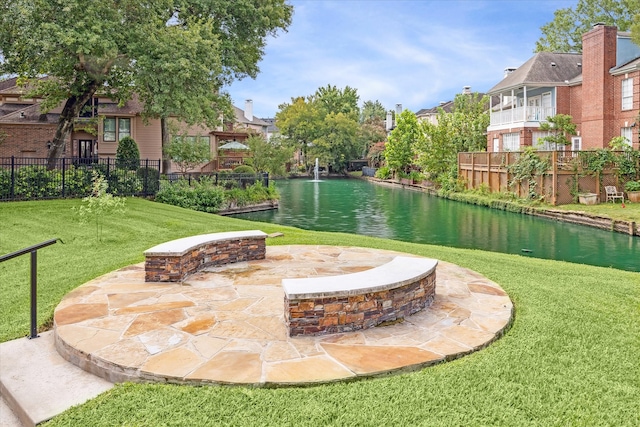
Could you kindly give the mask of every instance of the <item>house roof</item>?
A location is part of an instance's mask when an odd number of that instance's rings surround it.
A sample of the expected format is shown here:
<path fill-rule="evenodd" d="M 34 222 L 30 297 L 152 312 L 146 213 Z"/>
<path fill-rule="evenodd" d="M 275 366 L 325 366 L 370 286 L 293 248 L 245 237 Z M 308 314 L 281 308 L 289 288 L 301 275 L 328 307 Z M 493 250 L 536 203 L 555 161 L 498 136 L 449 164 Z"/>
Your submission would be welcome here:
<path fill-rule="evenodd" d="M 442 102 L 437 106 L 435 106 L 431 108 L 427 108 L 419 110 L 416 114 L 416 116 L 422 116 L 432 114 L 437 114 L 439 110 L 439 108 L 441 108 L 446 112 L 448 113 L 452 111 L 454 104 L 454 102 L 450 100 L 451 101 Z"/>
<path fill-rule="evenodd" d="M 245 116 L 245 111 L 235 106 L 233 106 L 236 122 L 236 123 L 249 124 L 266 127 L 270 124 L 265 122 L 254 115 L 252 120 L 248 120 Z"/>
<path fill-rule="evenodd" d="M 18 77 L 12 77 L 14 78 L 10 78 L 0 81 L 0 91 L 3 91 L 9 88 L 14 87 L 16 86 L 17 78 Z"/>
<path fill-rule="evenodd" d="M 564 85 L 580 76 L 582 72 L 581 64 L 583 55 L 574 53 L 563 53 L 539 52 L 489 90 L 490 94 L 526 85 L 539 86 L 547 85 L 551 86 Z"/>
<path fill-rule="evenodd" d="M 640 57 L 633 59 L 626 63 L 616 67 L 610 69 L 610 74 L 616 75 L 625 73 L 633 71 L 640 70 Z"/>
<path fill-rule="evenodd" d="M 268 124 L 267 131 L 269 133 L 277 133 L 280 131 L 279 130 L 275 124 L 276 120 L 275 118 L 262 118 L 261 120 Z"/>
<path fill-rule="evenodd" d="M 4 115 L 0 116 L 0 123 L 7 123 L 18 124 L 27 123 L 32 124 L 36 123 L 41 124 L 55 124 L 58 122 L 61 111 L 61 107 L 57 108 L 46 113 L 41 112 L 39 103 L 26 106 L 24 105 L 19 105 L 24 108 L 19 108 Z M 8 107 L 10 104 L 6 104 L 2 107 Z M 12 104 L 16 106 L 20 104 Z"/>

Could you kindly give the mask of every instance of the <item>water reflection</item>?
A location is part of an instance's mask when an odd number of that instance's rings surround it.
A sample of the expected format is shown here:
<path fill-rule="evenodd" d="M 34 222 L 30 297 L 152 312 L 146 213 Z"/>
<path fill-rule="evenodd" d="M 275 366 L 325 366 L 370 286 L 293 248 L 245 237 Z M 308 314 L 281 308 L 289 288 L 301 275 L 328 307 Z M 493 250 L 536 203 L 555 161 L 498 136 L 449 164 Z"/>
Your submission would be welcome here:
<path fill-rule="evenodd" d="M 276 211 L 267 211 L 235 215 L 247 219 L 275 223 L 313 230 L 345 232 L 420 243 L 426 243 L 465 248 L 471 248 L 603 266 L 608 266 L 631 271 L 640 271 L 640 238 L 598 229 L 475 206 L 443 199 L 418 192 L 374 185 L 361 180 L 325 180 L 321 182 L 312 182 L 305 180 L 285 180 L 276 184 L 281 195 L 280 208 Z"/>

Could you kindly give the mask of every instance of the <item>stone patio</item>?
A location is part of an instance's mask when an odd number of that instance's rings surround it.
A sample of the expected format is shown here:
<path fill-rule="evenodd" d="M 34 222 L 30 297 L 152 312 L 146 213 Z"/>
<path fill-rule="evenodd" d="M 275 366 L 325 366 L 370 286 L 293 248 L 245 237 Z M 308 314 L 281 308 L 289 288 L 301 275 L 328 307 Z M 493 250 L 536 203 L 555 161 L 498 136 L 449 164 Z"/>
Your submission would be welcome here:
<path fill-rule="evenodd" d="M 239 263 L 205 270 L 190 276 L 183 284 L 146 282 L 143 263 L 112 272 L 88 282 L 67 295 L 56 309 L 54 317 L 56 347 L 63 357 L 86 370 L 114 382 L 129 381 L 150 381 L 195 384 L 219 383 L 225 384 L 276 385 L 330 382 L 384 374 L 395 371 L 411 370 L 459 357 L 484 347 L 500 336 L 510 323 L 513 315 L 513 304 L 500 286 L 477 273 L 440 260 L 437 269 L 436 298 L 430 307 L 395 324 L 355 332 L 311 337 L 289 337 L 284 318 L 284 296 L 281 279 L 346 274 L 369 269 L 386 263 L 403 253 L 356 247 L 310 246 L 267 246 L 267 259 Z"/>

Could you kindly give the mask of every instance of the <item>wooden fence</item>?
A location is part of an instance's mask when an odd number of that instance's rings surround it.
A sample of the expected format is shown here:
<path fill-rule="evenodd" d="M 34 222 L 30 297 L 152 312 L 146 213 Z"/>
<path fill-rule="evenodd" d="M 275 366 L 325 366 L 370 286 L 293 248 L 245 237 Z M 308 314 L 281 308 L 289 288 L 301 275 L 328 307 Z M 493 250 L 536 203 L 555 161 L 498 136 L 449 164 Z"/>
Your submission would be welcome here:
<path fill-rule="evenodd" d="M 616 165 L 612 164 L 604 168 L 601 173 L 588 174 L 582 162 L 580 151 L 537 151 L 536 156 L 550 161 L 550 168 L 546 173 L 537 177 L 536 193 L 553 205 L 557 205 L 574 203 L 574 197 L 576 190 L 581 193 L 596 193 L 600 201 L 606 201 L 604 186 L 611 185 L 617 186 L 619 191 L 623 189 L 616 173 Z M 492 192 L 514 192 L 520 197 L 527 198 L 529 194 L 529 183 L 525 181 L 510 186 L 509 184 L 513 177 L 509 172 L 509 166 L 514 164 L 519 158 L 522 153 L 518 152 L 460 152 L 458 156 L 458 176 L 464 180 L 468 189 L 479 189 L 483 184 Z"/>

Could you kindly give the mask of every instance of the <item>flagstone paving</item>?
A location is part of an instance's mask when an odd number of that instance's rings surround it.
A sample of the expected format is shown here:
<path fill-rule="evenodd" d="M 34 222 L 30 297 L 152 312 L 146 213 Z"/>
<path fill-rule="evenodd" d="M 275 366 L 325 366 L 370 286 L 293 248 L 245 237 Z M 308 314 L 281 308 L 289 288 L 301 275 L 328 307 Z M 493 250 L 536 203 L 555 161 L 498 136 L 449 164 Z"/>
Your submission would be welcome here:
<path fill-rule="evenodd" d="M 196 384 L 217 383 L 264 385 L 330 382 L 418 368 L 458 357 L 485 347 L 502 334 L 512 320 L 513 303 L 500 286 L 477 273 L 441 260 L 437 266 L 436 298 L 431 306 L 395 324 L 335 335 L 289 337 L 284 318 L 284 292 L 281 286 L 282 278 L 340 275 L 377 267 L 404 253 L 356 247 L 301 246 L 268 246 L 266 259 L 206 269 L 191 276 L 183 284 L 144 282 L 144 264 L 132 265 L 92 280 L 68 294 L 57 307 L 54 315 L 56 346 L 62 356 L 86 370 L 114 382 L 127 381 L 153 381 Z"/>

